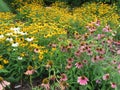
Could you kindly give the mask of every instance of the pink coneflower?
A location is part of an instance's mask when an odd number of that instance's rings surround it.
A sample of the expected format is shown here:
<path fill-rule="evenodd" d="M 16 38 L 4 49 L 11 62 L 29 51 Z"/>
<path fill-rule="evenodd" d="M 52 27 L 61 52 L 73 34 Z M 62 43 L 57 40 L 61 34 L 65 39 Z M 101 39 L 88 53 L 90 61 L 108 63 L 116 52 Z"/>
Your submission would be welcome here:
<path fill-rule="evenodd" d="M 5 87 L 10 85 L 10 82 L 9 82 L 5 80 L 1 77 L 0 78 L 0 90 L 5 90 Z"/>
<path fill-rule="evenodd" d="M 120 45 L 120 41 L 114 41 L 113 43 L 116 45 Z"/>
<path fill-rule="evenodd" d="M 61 51 L 63 52 L 67 52 L 68 50 L 67 46 L 61 46 Z"/>
<path fill-rule="evenodd" d="M 77 82 L 81 85 L 86 85 L 88 81 L 89 81 L 87 77 L 83 76 L 82 76 L 78 77 L 78 78 Z"/>
<path fill-rule="evenodd" d="M 53 65 L 54 64 L 52 60 L 48 60 L 46 65 L 46 69 L 51 68 Z"/>
<path fill-rule="evenodd" d="M 101 80 L 96 80 L 96 83 L 99 84 L 101 83 Z"/>
<path fill-rule="evenodd" d="M 112 82 L 111 84 L 111 88 L 116 88 L 117 87 L 116 83 Z"/>
<path fill-rule="evenodd" d="M 103 28 L 104 33 L 105 32 L 109 32 L 108 29 L 109 28 Z"/>
<path fill-rule="evenodd" d="M 85 41 L 81 41 L 80 44 L 80 46 L 86 46 L 87 43 Z"/>
<path fill-rule="evenodd" d="M 37 48 L 35 48 L 34 51 L 35 53 L 39 53 L 40 50 Z"/>
<path fill-rule="evenodd" d="M 87 64 L 89 62 L 86 60 L 81 61 L 85 64 Z"/>
<path fill-rule="evenodd" d="M 80 46 L 78 50 L 81 52 L 79 53 L 85 52 L 86 51 L 85 46 Z"/>
<path fill-rule="evenodd" d="M 97 48 L 96 51 L 100 54 L 105 54 L 105 50 L 102 48 Z"/>
<path fill-rule="evenodd" d="M 114 60 L 113 59 L 112 64 L 117 64 L 117 62 L 118 61 Z"/>
<path fill-rule="evenodd" d="M 73 48 L 73 44 L 71 43 L 69 43 L 68 48 Z"/>
<path fill-rule="evenodd" d="M 96 26 L 100 26 L 100 20 L 97 20 L 95 24 Z"/>
<path fill-rule="evenodd" d="M 96 27 L 94 26 L 89 26 L 87 27 L 89 31 L 93 33 L 95 30 L 96 32 Z"/>
<path fill-rule="evenodd" d="M 120 63 L 117 68 L 120 69 Z"/>
<path fill-rule="evenodd" d="M 75 56 L 79 57 L 81 53 L 80 50 L 78 50 L 75 52 Z"/>
<path fill-rule="evenodd" d="M 60 85 L 61 90 L 67 90 L 67 89 L 69 85 L 66 81 L 62 81 L 61 80 Z"/>
<path fill-rule="evenodd" d="M 28 66 L 27 71 L 23 74 L 28 75 L 32 75 L 35 71 L 32 66 Z"/>
<path fill-rule="evenodd" d="M 99 53 L 101 54 L 105 54 L 105 50 L 102 48 L 100 48 Z"/>
<path fill-rule="evenodd" d="M 83 64 L 81 62 L 77 62 L 75 65 L 77 69 L 78 68 L 79 69 L 83 67 Z"/>
<path fill-rule="evenodd" d="M 120 70 L 118 70 L 119 75 L 120 74 Z"/>
<path fill-rule="evenodd" d="M 74 58 L 68 58 L 67 61 L 68 63 L 72 63 L 74 60 Z"/>
<path fill-rule="evenodd" d="M 46 78 L 44 79 L 43 80 L 41 86 L 47 90 L 50 90 L 49 80 Z"/>
<path fill-rule="evenodd" d="M 107 43 L 110 44 L 114 41 L 110 38 L 108 38 Z"/>
<path fill-rule="evenodd" d="M 89 30 L 90 26 L 87 25 L 86 28 L 87 29 Z"/>
<path fill-rule="evenodd" d="M 98 34 L 96 39 L 100 40 L 102 38 L 106 35 L 102 34 Z"/>
<path fill-rule="evenodd" d="M 93 55 L 93 52 L 91 50 L 87 50 L 87 55 Z"/>
<path fill-rule="evenodd" d="M 34 70 L 28 70 L 24 73 L 27 75 L 32 75 L 34 72 Z"/>
<path fill-rule="evenodd" d="M 97 56 L 93 56 L 95 57 L 92 57 L 91 61 L 95 63 L 95 62 L 99 62 L 97 61 L 99 60 Z"/>
<path fill-rule="evenodd" d="M 84 46 L 81 46 L 80 45 L 79 50 L 84 49 L 85 49 L 86 45 L 82 45 Z"/>
<path fill-rule="evenodd" d="M 91 50 L 91 47 L 87 45 L 86 45 L 84 49 L 86 50 L 84 51 L 88 51 Z"/>
<path fill-rule="evenodd" d="M 75 39 L 79 39 L 80 38 L 80 34 L 76 32 L 75 34 L 74 32 L 74 37 Z"/>
<path fill-rule="evenodd" d="M 55 75 L 51 75 L 50 80 L 55 81 L 56 80 L 56 76 Z"/>
<path fill-rule="evenodd" d="M 105 58 L 101 55 L 95 57 L 99 60 L 104 60 Z"/>
<path fill-rule="evenodd" d="M 120 48 L 118 51 L 117 49 L 117 54 L 119 54 L 120 56 Z"/>
<path fill-rule="evenodd" d="M 66 74 L 61 74 L 61 78 L 60 81 L 67 81 L 68 79 Z"/>
<path fill-rule="evenodd" d="M 72 63 L 68 63 L 66 67 L 64 68 L 66 69 L 70 69 L 72 67 Z"/>
<path fill-rule="evenodd" d="M 110 77 L 109 72 L 107 75 L 106 73 L 103 77 L 103 80 L 108 80 Z"/>
<path fill-rule="evenodd" d="M 84 40 L 88 38 L 89 34 L 88 33 L 84 33 L 86 34 L 82 35 L 82 40 Z"/>
<path fill-rule="evenodd" d="M 51 44 L 52 48 L 56 48 L 57 44 Z"/>
<path fill-rule="evenodd" d="M 112 31 L 109 25 L 107 25 L 103 28 L 103 32 L 111 32 Z"/>

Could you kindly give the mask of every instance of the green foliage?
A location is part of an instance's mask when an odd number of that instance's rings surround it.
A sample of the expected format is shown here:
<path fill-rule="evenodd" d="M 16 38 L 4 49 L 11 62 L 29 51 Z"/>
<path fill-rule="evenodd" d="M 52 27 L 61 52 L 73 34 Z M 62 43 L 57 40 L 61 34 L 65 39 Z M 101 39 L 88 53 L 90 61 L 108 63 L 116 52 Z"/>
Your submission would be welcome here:
<path fill-rule="evenodd" d="M 120 26 L 119 26 L 116 31 L 114 38 L 115 41 L 120 41 Z"/>
<path fill-rule="evenodd" d="M 10 11 L 10 9 L 8 5 L 2 0 L 0 0 L 0 12 L 6 12 Z"/>

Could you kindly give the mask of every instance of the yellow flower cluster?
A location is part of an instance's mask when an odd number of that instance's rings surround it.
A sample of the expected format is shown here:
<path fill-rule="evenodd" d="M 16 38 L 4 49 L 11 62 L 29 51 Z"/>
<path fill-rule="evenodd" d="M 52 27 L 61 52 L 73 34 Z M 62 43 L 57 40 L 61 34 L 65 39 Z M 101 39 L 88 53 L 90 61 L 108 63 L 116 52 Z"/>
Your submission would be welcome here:
<path fill-rule="evenodd" d="M 11 19 L 12 19 L 13 16 L 14 18 L 14 14 L 13 14 L 9 12 L 0 12 L 0 21 Z"/>
<path fill-rule="evenodd" d="M 109 23 L 107 22 L 111 22 L 117 25 L 119 25 L 120 23 L 118 20 L 120 17 L 115 11 L 117 8 L 117 6 L 113 5 L 114 6 L 107 5 L 109 4 L 97 3 L 93 3 L 89 4 L 83 4 L 83 6 L 79 8 L 75 8 L 73 11 L 73 16 L 77 18 L 75 19 L 79 19 L 82 25 L 83 24 L 84 25 L 89 22 L 94 21 L 97 19 L 98 19 L 104 24 Z"/>

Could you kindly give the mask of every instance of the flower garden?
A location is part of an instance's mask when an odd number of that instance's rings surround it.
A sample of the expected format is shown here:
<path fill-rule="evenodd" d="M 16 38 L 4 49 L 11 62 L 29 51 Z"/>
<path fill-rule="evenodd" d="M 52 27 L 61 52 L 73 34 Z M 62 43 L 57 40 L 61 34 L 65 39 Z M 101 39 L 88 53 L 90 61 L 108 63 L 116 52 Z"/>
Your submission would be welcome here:
<path fill-rule="evenodd" d="M 0 90 L 116 90 L 120 90 L 120 16 L 117 10 L 119 9 L 116 4 L 99 3 L 92 2 L 82 4 L 80 7 L 70 8 L 70 6 L 63 2 L 57 2 L 53 3 L 49 6 L 45 6 L 35 2 L 30 3 L 20 3 L 20 7 L 15 10 L 20 13 L 15 14 L 11 12 L 0 12 L 0 73 Z M 22 87 L 27 87 L 26 89 Z"/>

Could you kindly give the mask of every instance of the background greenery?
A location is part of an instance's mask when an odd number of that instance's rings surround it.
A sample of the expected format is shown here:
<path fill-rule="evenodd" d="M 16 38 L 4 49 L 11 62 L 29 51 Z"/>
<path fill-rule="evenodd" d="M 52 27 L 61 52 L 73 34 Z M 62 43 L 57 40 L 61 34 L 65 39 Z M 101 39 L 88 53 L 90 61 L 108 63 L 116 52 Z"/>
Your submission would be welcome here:
<path fill-rule="evenodd" d="M 43 5 L 48 6 L 57 1 L 64 2 L 65 2 L 72 7 L 80 6 L 81 5 L 86 2 L 101 2 L 105 3 L 110 4 L 116 3 L 119 9 L 120 7 L 120 0 L 0 0 L 0 11 L 9 11 L 9 7 L 14 13 L 16 9 L 17 8 L 21 6 L 19 5 L 21 5 L 25 2 L 29 3 L 34 2 L 36 2 L 40 4 L 45 4 Z M 8 5 L 8 6 L 4 4 L 7 3 Z"/>
<path fill-rule="evenodd" d="M 2 0 L 0 0 L 0 11 L 10 11 L 10 9 L 6 3 Z"/>

